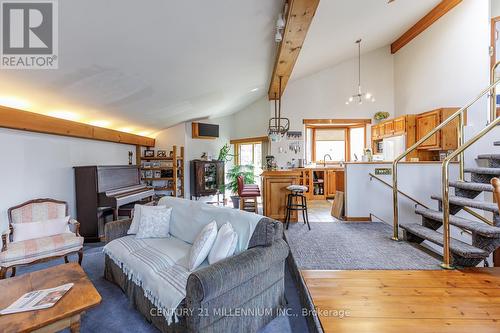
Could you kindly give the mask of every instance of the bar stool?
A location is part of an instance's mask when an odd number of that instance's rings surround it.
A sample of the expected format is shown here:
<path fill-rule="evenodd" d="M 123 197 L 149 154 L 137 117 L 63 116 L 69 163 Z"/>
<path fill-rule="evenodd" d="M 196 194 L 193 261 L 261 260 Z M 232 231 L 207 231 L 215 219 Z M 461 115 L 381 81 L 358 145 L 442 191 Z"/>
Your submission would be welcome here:
<path fill-rule="evenodd" d="M 286 215 L 285 219 L 286 229 L 288 230 L 289 225 L 291 217 L 291 211 L 302 211 L 303 219 L 305 225 L 307 222 L 308 229 L 311 230 L 308 218 L 307 206 L 307 202 L 304 193 L 308 190 L 308 186 L 298 185 L 291 185 L 286 188 L 292 193 L 288 194 L 287 198 Z M 293 203 L 295 198 L 297 198 L 297 203 Z M 300 198 L 302 202 L 298 203 L 298 198 Z"/>
<path fill-rule="evenodd" d="M 258 185 L 252 184 L 244 184 L 244 179 L 241 175 L 237 177 L 238 190 L 238 194 L 240 198 L 240 210 L 250 211 L 253 212 L 258 213 L 258 199 L 261 195 Z"/>

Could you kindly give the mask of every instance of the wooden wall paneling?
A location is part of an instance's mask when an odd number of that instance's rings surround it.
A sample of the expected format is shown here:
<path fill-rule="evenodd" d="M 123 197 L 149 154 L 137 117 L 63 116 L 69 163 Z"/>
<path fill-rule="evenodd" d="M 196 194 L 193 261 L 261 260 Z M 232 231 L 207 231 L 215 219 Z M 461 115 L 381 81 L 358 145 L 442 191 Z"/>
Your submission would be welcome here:
<path fill-rule="evenodd" d="M 282 41 L 279 46 L 268 92 L 269 100 L 274 100 L 281 96 L 292 73 L 295 64 L 307 34 L 308 30 L 319 4 L 319 0 L 288 0 L 289 5 L 288 14 L 286 20 L 286 25 L 284 29 Z M 279 78 L 282 77 L 281 91 L 279 91 Z"/>
<path fill-rule="evenodd" d="M 16 109 L 3 106 L 0 106 L 0 127 L 41 133 L 103 141 L 134 145 L 148 146 L 155 147 L 155 139 L 109 129 L 99 127 L 77 122 L 57 118 L 26 111 Z"/>
<path fill-rule="evenodd" d="M 391 45 L 391 53 L 394 54 L 395 53 L 409 43 L 420 34 L 428 28 L 435 22 L 451 10 L 456 6 L 462 2 L 462 0 L 443 0 L 427 14 L 414 25 L 394 42 Z"/>

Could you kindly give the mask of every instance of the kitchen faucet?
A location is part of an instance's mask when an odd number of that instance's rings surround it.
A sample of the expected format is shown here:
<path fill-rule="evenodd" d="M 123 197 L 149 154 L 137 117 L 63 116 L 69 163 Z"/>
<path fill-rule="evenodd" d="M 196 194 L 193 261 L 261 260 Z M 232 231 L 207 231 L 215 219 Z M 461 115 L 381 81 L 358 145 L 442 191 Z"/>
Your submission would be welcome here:
<path fill-rule="evenodd" d="M 331 162 L 333 160 L 330 154 L 325 154 L 323 159 L 324 165 L 325 168 L 326 166 L 326 157 L 328 156 Z"/>

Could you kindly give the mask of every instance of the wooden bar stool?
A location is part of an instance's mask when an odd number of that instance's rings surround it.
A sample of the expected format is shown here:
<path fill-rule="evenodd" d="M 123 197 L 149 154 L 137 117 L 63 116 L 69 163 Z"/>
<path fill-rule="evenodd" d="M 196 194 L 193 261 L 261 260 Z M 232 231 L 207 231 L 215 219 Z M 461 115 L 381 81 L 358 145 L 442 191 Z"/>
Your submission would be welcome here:
<path fill-rule="evenodd" d="M 292 192 L 288 194 L 287 198 L 286 215 L 285 219 L 286 229 L 288 230 L 289 225 L 291 217 L 291 211 L 302 211 L 303 219 L 305 225 L 307 222 L 308 229 L 311 230 L 308 218 L 307 205 L 307 201 L 304 192 L 307 192 L 308 188 L 307 186 L 299 185 L 290 185 L 286 189 Z M 295 204 L 294 199 L 297 199 Z M 300 204 L 299 202 L 300 197 Z"/>

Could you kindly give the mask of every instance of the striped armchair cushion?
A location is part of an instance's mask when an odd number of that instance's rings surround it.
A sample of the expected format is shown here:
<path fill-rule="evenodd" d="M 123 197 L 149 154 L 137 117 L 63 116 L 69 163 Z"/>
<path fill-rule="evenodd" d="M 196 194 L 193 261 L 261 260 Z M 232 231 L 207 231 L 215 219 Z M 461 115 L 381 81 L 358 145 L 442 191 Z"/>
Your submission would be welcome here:
<path fill-rule="evenodd" d="M 60 256 L 77 251 L 83 247 L 83 237 L 79 237 L 72 233 L 64 233 L 62 234 L 17 242 L 9 243 L 6 251 L 0 253 L 0 266 L 7 267 L 18 265 L 27 264 L 37 260 L 56 256 Z"/>
<path fill-rule="evenodd" d="M 43 202 L 39 203 L 31 203 L 23 206 L 16 209 L 12 210 L 11 214 L 12 218 L 12 223 L 34 222 L 65 217 L 66 215 L 66 205 L 61 203 L 51 202 Z"/>

